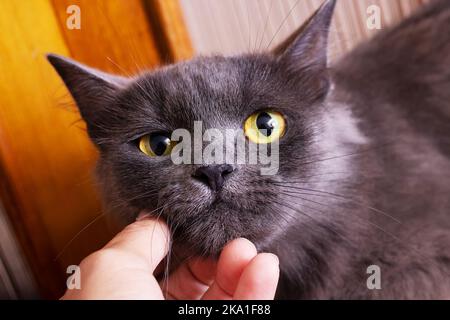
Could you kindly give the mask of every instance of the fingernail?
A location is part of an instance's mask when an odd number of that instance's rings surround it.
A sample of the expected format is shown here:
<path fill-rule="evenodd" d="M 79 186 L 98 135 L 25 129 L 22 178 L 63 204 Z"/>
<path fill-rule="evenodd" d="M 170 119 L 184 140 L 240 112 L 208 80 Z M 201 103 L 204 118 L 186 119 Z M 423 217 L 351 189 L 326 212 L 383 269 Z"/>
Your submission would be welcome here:
<path fill-rule="evenodd" d="M 272 259 L 276 260 L 276 261 L 279 266 L 279 260 L 278 256 L 272 253 L 268 253 L 274 258 Z"/>

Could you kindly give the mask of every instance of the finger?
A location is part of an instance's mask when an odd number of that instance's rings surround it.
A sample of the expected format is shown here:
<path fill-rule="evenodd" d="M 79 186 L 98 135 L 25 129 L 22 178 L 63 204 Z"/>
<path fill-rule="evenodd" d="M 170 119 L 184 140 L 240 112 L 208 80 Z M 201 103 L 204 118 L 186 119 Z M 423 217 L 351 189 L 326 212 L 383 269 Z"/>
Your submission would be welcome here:
<path fill-rule="evenodd" d="M 256 255 L 257 251 L 254 245 L 248 239 L 240 238 L 232 241 L 224 247 L 218 261 L 217 270 L 214 282 L 202 298 L 205 299 L 231 299 L 233 296 L 243 271 L 247 265 Z"/>
<path fill-rule="evenodd" d="M 239 300 L 269 300 L 274 299 L 279 277 L 279 261 L 277 256 L 269 253 L 261 253 L 252 259 L 243 272 L 239 281 L 236 291 L 234 295 L 234 299 Z"/>
<path fill-rule="evenodd" d="M 213 281 L 216 269 L 216 262 L 211 259 L 206 259 L 196 258 L 184 263 L 170 275 L 167 281 L 161 281 L 162 292 L 166 293 L 167 298 L 171 298 L 181 300 L 189 300 L 200 299 L 209 288 Z"/>
<path fill-rule="evenodd" d="M 145 260 L 149 265 L 150 270 L 153 272 L 157 266 L 167 254 L 169 246 L 170 234 L 167 226 L 163 221 L 152 219 L 148 217 L 141 217 L 135 222 L 129 225 L 112 239 L 105 247 L 105 249 L 114 249 L 121 253 L 132 254 Z"/>

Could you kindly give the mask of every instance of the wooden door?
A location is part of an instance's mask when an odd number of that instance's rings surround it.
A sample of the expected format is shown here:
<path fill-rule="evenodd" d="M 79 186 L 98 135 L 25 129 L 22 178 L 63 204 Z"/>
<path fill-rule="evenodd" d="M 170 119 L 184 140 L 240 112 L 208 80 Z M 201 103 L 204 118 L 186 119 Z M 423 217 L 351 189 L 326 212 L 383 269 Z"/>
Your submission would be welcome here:
<path fill-rule="evenodd" d="M 60 297 L 64 289 L 67 266 L 79 263 L 82 258 L 104 244 L 113 234 L 100 207 L 92 173 L 97 154 L 87 137 L 84 125 L 67 91 L 45 58 L 45 54 L 50 52 L 68 56 L 94 67 L 114 73 L 128 75 L 145 68 L 153 68 L 163 63 L 188 58 L 192 52 L 179 8 L 176 0 L 32 0 L 26 1 L 2 0 L 0 7 L 0 198 L 12 223 L 22 249 L 32 270 L 42 296 L 46 298 Z M 75 4 L 80 10 L 80 29 L 68 29 L 67 20 L 74 12 L 67 8 Z"/>

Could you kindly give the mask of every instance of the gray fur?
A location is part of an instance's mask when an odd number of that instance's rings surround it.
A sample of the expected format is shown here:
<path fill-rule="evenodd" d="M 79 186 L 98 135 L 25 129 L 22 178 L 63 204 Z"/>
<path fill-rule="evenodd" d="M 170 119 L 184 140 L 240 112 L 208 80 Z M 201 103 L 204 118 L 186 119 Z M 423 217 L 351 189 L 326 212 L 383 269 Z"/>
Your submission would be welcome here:
<path fill-rule="evenodd" d="M 119 213 L 131 222 L 140 210 L 151 211 L 167 220 L 173 232 L 176 258 L 182 259 L 191 255 L 217 256 L 224 244 L 237 237 L 246 237 L 255 243 L 259 250 L 276 253 L 280 257 L 281 276 L 277 298 L 300 299 L 394 298 L 399 299 L 432 298 L 450 298 L 450 75 L 450 1 L 437 1 L 392 29 L 383 32 L 328 68 L 326 59 L 327 33 L 335 3 L 328 0 L 311 19 L 273 52 L 232 57 L 201 57 L 144 74 L 134 79 L 109 78 L 62 57 L 50 55 L 49 59 L 69 88 L 88 126 L 89 135 L 101 151 L 98 170 L 107 210 Z M 146 133 L 184 128 L 191 130 L 195 120 L 202 120 L 205 128 L 241 128 L 245 119 L 256 110 L 274 108 L 287 116 L 287 131 L 280 144 L 280 170 L 276 176 L 260 176 L 258 165 L 236 165 L 218 196 L 191 177 L 198 165 L 174 166 L 168 158 L 149 158 L 138 150 L 135 140 Z M 368 290 L 366 268 L 374 264 L 380 266 L 382 273 L 382 290 Z"/>

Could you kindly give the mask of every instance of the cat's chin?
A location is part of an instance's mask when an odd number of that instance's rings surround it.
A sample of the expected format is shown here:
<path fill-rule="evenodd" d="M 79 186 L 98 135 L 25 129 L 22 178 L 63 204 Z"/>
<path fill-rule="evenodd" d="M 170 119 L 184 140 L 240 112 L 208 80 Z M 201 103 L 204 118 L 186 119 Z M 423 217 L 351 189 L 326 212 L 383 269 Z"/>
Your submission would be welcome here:
<path fill-rule="evenodd" d="M 217 257 L 228 242 L 237 238 L 245 238 L 253 242 L 257 247 L 271 237 L 276 226 L 280 224 L 280 219 L 274 220 L 273 212 L 277 212 L 267 200 L 267 196 L 263 199 L 260 194 L 252 194 L 246 198 L 242 198 L 242 185 L 239 194 L 229 181 L 229 186 L 223 188 L 220 193 L 215 193 L 203 185 L 191 184 L 179 184 L 169 186 L 160 191 L 157 207 L 164 208 L 162 212 L 154 212 L 166 220 L 173 233 L 173 242 L 177 247 L 178 252 L 190 256 Z M 262 201 L 266 202 L 265 206 L 261 206 Z"/>
<path fill-rule="evenodd" d="M 262 228 L 242 217 L 249 212 L 235 210 L 225 202 L 218 201 L 214 202 L 204 210 L 198 211 L 195 216 L 192 216 L 183 220 L 173 219 L 169 219 L 169 224 L 172 224 L 174 250 L 177 255 L 185 258 L 195 256 L 217 259 L 225 245 L 231 241 L 238 238 L 245 238 L 251 241 L 258 249 L 270 235 L 272 231 L 268 228 Z M 170 215 L 177 215 L 177 212 L 171 212 Z"/>

